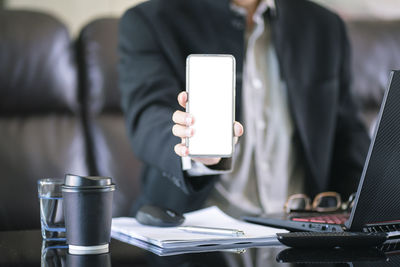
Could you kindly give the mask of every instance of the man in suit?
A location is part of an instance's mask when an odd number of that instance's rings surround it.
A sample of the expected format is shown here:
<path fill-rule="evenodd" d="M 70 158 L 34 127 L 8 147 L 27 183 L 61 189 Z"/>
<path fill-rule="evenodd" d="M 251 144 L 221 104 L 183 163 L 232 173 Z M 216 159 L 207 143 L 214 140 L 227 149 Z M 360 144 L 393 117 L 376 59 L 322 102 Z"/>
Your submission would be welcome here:
<path fill-rule="evenodd" d="M 123 96 L 122 103 L 126 116 L 128 132 L 135 153 L 145 164 L 142 176 L 142 193 L 132 212 L 142 204 L 149 203 L 183 212 L 202 207 L 206 202 L 216 204 L 232 215 L 257 214 L 280 210 L 288 194 L 301 192 L 314 195 L 322 191 L 333 190 L 347 196 L 356 189 L 369 143 L 369 138 L 359 117 L 350 89 L 349 45 L 344 24 L 338 16 L 311 2 L 304 0 L 171 0 L 151 0 L 128 10 L 120 22 L 120 84 Z M 185 87 L 185 62 L 188 54 L 231 54 L 235 56 L 237 65 L 236 104 L 235 136 L 242 135 L 244 126 L 245 132 L 238 142 L 233 160 L 209 159 L 187 159 L 187 150 L 180 139 L 192 135 L 189 127 L 196 120 L 182 110 L 188 97 L 182 92 Z"/>

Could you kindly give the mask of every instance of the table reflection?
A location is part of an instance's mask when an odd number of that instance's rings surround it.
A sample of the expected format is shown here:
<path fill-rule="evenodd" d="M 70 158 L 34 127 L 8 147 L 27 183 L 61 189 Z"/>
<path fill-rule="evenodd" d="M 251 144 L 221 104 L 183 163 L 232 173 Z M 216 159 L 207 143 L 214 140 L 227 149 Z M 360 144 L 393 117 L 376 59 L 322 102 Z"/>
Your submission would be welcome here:
<path fill-rule="evenodd" d="M 43 241 L 42 245 L 41 258 L 41 267 L 98 267 L 111 267 L 111 253 L 98 254 L 88 255 L 73 255 L 68 253 L 68 247 L 66 244 L 54 243 Z"/>
<path fill-rule="evenodd" d="M 386 262 L 388 258 L 384 252 L 376 248 L 343 248 L 321 249 L 302 249 L 288 248 L 279 252 L 276 257 L 277 262 L 285 263 L 310 264 L 316 263 L 323 264 L 321 263 L 332 264 L 348 263 L 365 262 L 374 262 L 372 263 Z"/>
<path fill-rule="evenodd" d="M 65 256 L 67 251 L 68 246 L 66 244 L 54 242 L 50 242 L 42 241 L 41 258 L 41 267 L 57 267 L 66 266 Z"/>
<path fill-rule="evenodd" d="M 283 247 L 273 247 L 253 248 L 245 250 L 238 250 L 220 251 L 201 253 L 176 255 L 172 256 L 160 256 L 143 250 L 140 257 L 143 261 L 131 260 L 129 251 L 135 251 L 138 249 L 120 242 L 116 243 L 112 246 L 111 253 L 95 255 L 74 255 L 68 254 L 67 245 L 47 242 L 42 242 L 41 261 L 41 267 L 62 267 L 66 266 L 71 267 L 90 267 L 94 266 L 98 267 L 141 266 L 165 266 L 200 267 L 204 266 L 233 267 L 257 267 L 266 266 L 270 267 L 281 266 L 308 266 L 315 267 L 319 266 L 380 267 L 391 267 L 400 266 L 400 246 L 397 240 L 392 241 L 379 248 L 353 248 L 319 249 L 315 248 L 311 249 L 298 249 Z M 122 253 L 128 258 L 122 258 Z"/>
<path fill-rule="evenodd" d="M 183 266 L 187 267 L 194 266 L 211 266 L 254 267 L 269 266 L 267 267 L 282 266 L 292 266 L 290 267 L 305 266 L 315 267 L 322 266 L 330 266 L 334 267 L 345 266 L 354 267 L 352 266 L 363 267 L 396 267 L 400 266 L 400 246 L 396 240 L 390 244 L 386 244 L 379 248 L 345 248 L 323 249 L 314 248 L 310 249 L 298 249 L 283 247 L 269 247 L 248 249 L 245 253 L 240 254 L 227 252 L 228 251 L 220 252 L 179 255 L 162 257 L 149 253 L 147 258 L 149 266 Z"/>

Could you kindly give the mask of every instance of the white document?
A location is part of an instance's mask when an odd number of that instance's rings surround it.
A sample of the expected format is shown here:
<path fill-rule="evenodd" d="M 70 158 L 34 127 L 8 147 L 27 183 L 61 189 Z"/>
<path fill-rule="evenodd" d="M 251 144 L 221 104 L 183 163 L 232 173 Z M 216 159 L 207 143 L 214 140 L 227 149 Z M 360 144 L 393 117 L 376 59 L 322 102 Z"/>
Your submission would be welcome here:
<path fill-rule="evenodd" d="M 180 250 L 183 254 L 186 251 L 193 251 L 202 249 L 206 246 L 214 250 L 220 248 L 238 248 L 253 247 L 271 245 L 278 245 L 280 244 L 276 237 L 276 233 L 281 232 L 285 232 L 285 230 L 262 226 L 237 220 L 228 216 L 216 207 L 211 207 L 185 214 L 186 220 L 182 226 L 196 226 L 231 229 L 239 230 L 244 232 L 244 236 L 232 236 L 209 234 L 188 232 L 175 227 L 164 228 L 160 227 L 145 226 L 138 223 L 136 219 L 127 217 L 115 218 L 112 221 L 112 231 L 111 236 L 116 239 L 153 251 L 157 249 L 169 249 L 176 252 Z"/>

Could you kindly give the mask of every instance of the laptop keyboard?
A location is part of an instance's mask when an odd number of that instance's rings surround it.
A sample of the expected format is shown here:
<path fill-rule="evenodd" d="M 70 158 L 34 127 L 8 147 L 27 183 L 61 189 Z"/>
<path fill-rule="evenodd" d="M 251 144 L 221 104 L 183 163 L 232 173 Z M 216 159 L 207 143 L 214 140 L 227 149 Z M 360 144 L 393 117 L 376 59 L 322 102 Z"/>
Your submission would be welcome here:
<path fill-rule="evenodd" d="M 349 214 L 329 214 L 325 215 L 309 217 L 295 217 L 290 219 L 294 221 L 305 222 L 319 223 L 334 224 L 343 224 L 348 220 L 349 216 Z"/>

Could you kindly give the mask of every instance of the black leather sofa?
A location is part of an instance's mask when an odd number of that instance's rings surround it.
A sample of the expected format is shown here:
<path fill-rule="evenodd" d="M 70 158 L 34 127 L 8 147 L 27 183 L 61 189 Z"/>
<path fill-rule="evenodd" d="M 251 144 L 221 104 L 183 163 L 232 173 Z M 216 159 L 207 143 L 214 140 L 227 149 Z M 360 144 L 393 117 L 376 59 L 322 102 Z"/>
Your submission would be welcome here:
<path fill-rule="evenodd" d="M 1 180 L 4 184 L 0 186 L 0 230 L 40 228 L 39 203 L 37 196 L 37 179 L 49 177 L 63 177 L 65 173 L 111 176 L 118 186 L 114 196 L 113 216 L 128 215 L 139 189 L 138 174 L 140 170 L 140 162 L 134 157 L 125 131 L 123 115 L 119 106 L 119 92 L 117 84 L 117 19 L 103 19 L 92 22 L 82 29 L 78 40 L 72 40 L 64 24 L 50 15 L 28 11 L 16 11 L 6 10 L 0 12 L 0 163 Z"/>
<path fill-rule="evenodd" d="M 73 40 L 62 23 L 50 15 L 36 12 L 0 10 L 0 203 L 0 231 L 16 229 L 26 229 L 39 228 L 39 207 L 36 184 L 38 179 L 46 177 L 62 177 L 66 173 L 112 176 L 117 185 L 114 203 L 113 216 L 127 216 L 139 190 L 140 182 L 138 178 L 141 164 L 133 154 L 126 134 L 123 115 L 120 108 L 120 95 L 117 83 L 117 37 L 118 19 L 114 18 L 99 19 L 91 22 L 83 28 L 77 40 Z M 389 70 L 400 69 L 400 21 L 353 21 L 347 23 L 353 48 L 354 87 L 356 96 L 361 105 L 366 124 L 370 126 L 377 111 L 388 80 Z"/>

